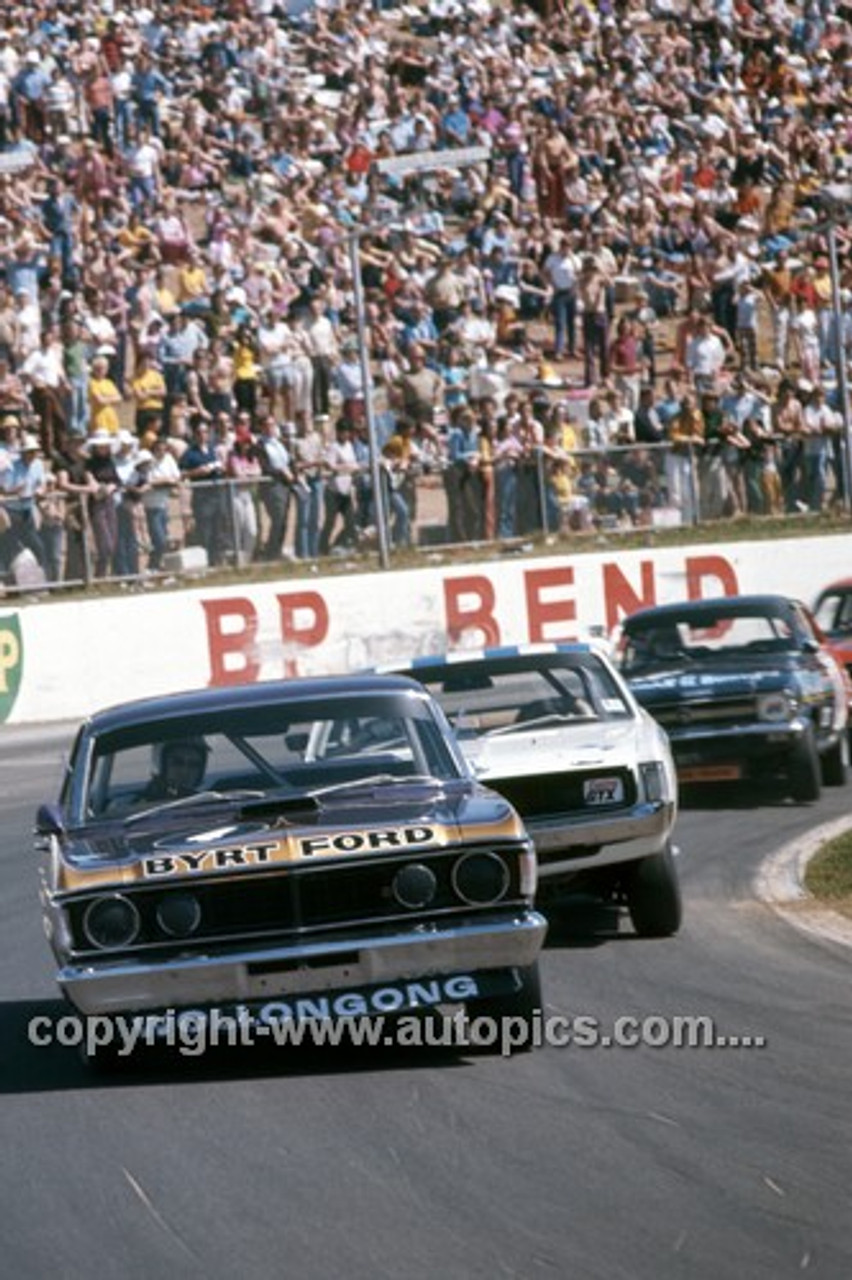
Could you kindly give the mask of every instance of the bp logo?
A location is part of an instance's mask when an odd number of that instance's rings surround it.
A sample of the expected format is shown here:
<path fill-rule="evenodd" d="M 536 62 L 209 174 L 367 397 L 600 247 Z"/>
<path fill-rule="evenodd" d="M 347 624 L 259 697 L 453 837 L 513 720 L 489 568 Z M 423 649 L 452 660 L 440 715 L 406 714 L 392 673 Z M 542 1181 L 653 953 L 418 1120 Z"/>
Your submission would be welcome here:
<path fill-rule="evenodd" d="M 0 723 L 7 719 L 13 707 L 20 687 L 23 665 L 23 649 L 19 619 L 16 614 L 0 619 Z"/>

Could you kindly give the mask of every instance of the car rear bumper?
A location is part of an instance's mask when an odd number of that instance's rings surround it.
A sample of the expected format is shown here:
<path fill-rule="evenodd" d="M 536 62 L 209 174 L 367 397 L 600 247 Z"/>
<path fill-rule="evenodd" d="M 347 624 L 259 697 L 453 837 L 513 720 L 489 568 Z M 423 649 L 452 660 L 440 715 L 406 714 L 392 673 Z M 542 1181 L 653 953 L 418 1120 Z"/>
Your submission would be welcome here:
<path fill-rule="evenodd" d="M 185 956 L 165 961 L 121 960 L 63 966 L 56 976 L 62 991 L 82 1014 L 93 1015 L 238 1002 L 264 1001 L 274 997 L 350 989 L 387 981 L 423 978 L 453 973 L 529 967 L 536 961 L 547 931 L 547 921 L 535 910 L 521 909 L 512 917 L 504 913 L 453 926 L 424 924 L 407 932 L 384 936 L 285 945 L 210 955 Z"/>
<path fill-rule="evenodd" d="M 632 806 L 629 810 L 604 817 L 598 813 L 572 817 L 568 822 L 563 814 L 550 818 L 526 818 L 525 823 L 534 842 L 539 860 L 539 879 L 540 883 L 588 869 L 636 860 L 660 852 L 670 837 L 675 818 L 675 805 L 671 802 L 645 802 Z"/>

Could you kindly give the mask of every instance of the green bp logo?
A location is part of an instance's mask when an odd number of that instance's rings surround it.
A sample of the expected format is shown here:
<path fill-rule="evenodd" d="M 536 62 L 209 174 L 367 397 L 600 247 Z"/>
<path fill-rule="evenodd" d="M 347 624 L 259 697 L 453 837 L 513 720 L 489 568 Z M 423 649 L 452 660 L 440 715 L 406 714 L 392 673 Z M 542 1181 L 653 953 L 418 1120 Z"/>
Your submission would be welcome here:
<path fill-rule="evenodd" d="M 12 710 L 20 687 L 23 665 L 23 647 L 19 619 L 17 615 L 11 615 L 0 619 L 0 722 L 5 721 Z"/>

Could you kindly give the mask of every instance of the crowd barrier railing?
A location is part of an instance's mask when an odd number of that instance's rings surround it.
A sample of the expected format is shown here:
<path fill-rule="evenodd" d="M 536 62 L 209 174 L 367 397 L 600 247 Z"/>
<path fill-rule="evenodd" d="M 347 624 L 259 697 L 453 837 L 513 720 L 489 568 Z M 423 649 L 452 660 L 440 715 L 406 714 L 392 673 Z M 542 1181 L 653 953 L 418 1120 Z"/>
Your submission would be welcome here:
<path fill-rule="evenodd" d="M 405 472 L 382 470 L 389 551 L 422 550 L 443 546 L 490 544 L 545 536 L 568 539 L 582 532 L 685 527 L 749 517 L 773 518 L 817 512 L 845 504 L 843 441 L 827 437 L 821 452 L 802 441 L 767 442 L 752 450 L 722 443 L 705 446 L 627 442 L 602 449 L 555 450 L 541 445 L 516 459 L 434 463 Z M 145 585 L 167 577 L 203 576 L 218 570 L 364 551 L 376 546 L 376 513 L 369 467 L 353 475 L 348 507 L 329 482 L 284 484 L 269 477 L 182 482 L 154 501 L 113 495 L 103 500 L 51 491 L 24 513 L 12 502 L 0 503 L 0 579 L 6 594 L 112 584 Z"/>

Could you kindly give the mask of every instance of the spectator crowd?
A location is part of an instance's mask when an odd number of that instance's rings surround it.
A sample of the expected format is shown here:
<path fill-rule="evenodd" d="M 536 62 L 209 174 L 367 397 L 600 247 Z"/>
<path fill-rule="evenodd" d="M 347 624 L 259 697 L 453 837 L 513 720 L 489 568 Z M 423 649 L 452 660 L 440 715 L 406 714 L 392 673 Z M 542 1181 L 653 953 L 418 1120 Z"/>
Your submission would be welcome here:
<path fill-rule="evenodd" d="M 541 3 L 373 0 L 145 0 L 132 10 L 110 0 L 37 0 L 26 6 L 0 1 L 0 574 L 8 582 L 73 582 L 160 572 L 175 546 L 200 545 L 208 565 L 314 558 L 357 547 L 375 535 L 378 482 L 393 546 L 417 543 L 424 495 L 442 497 L 445 540 L 462 543 L 578 529 L 849 508 L 844 356 L 852 350 L 852 260 L 845 208 L 852 171 L 852 6 L 827 0 L 545 0 Z"/>

